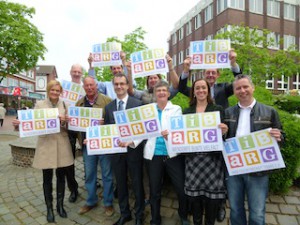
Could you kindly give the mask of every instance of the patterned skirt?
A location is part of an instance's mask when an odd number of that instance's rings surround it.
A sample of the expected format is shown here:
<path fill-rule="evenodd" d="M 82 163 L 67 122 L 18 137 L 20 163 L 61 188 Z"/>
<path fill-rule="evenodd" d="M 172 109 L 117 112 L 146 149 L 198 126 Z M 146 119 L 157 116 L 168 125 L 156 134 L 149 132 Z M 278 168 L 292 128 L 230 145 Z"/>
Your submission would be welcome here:
<path fill-rule="evenodd" d="M 190 154 L 186 155 L 185 162 L 185 191 L 186 195 L 193 197 L 202 196 L 212 199 L 225 199 L 226 193 L 225 180 L 224 175 L 224 162 L 223 157 L 221 153 L 198 153 L 194 154 Z"/>

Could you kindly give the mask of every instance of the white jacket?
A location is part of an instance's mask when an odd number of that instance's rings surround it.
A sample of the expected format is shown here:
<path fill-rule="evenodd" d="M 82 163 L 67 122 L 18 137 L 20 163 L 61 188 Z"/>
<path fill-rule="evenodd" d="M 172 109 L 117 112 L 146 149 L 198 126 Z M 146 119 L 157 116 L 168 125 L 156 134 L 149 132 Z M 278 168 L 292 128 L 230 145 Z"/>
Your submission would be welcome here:
<path fill-rule="evenodd" d="M 182 115 L 182 112 L 181 107 L 177 105 L 173 105 L 169 100 L 168 102 L 165 108 L 164 108 L 162 112 L 161 123 L 161 129 L 162 131 L 168 129 L 168 125 L 169 117 L 172 116 L 178 115 Z M 144 158 L 149 160 L 153 160 L 152 159 L 154 155 L 156 141 L 156 137 L 154 138 L 149 138 L 144 148 Z M 169 148 L 168 147 L 168 143 L 165 139 L 166 149 L 167 147 L 168 156 L 171 158 L 176 156 L 178 154 L 174 152 Z"/>

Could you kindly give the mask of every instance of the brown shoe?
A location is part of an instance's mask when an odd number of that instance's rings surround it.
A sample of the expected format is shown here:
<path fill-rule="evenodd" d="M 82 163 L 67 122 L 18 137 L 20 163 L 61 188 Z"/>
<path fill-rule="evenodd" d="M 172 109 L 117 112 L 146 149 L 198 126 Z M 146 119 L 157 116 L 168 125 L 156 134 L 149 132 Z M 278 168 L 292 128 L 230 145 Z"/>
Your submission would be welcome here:
<path fill-rule="evenodd" d="M 78 214 L 81 214 L 79 215 L 86 213 L 91 210 L 97 206 L 97 204 L 96 204 L 92 206 L 84 205 L 83 208 L 82 206 L 78 212 Z"/>
<path fill-rule="evenodd" d="M 105 206 L 105 215 L 109 217 L 110 217 L 114 214 L 115 210 L 114 210 L 113 206 Z"/>

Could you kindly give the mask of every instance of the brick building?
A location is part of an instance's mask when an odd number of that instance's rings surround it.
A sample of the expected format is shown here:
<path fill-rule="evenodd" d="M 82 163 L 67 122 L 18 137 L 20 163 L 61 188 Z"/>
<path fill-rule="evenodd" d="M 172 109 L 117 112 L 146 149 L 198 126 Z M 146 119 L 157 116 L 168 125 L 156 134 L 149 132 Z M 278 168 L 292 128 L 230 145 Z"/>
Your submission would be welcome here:
<path fill-rule="evenodd" d="M 270 35 L 277 43 L 273 46 L 269 46 L 270 50 L 286 49 L 291 45 L 297 45 L 299 50 L 300 25 L 299 21 L 300 17 L 300 0 L 200 0 L 194 7 L 181 18 L 177 22 L 168 39 L 169 50 L 169 54 L 173 59 L 176 71 L 179 73 L 183 70 L 183 62 L 185 58 L 189 53 L 189 49 L 190 41 L 213 39 L 215 34 L 225 29 L 227 24 L 229 30 L 231 25 L 240 25 L 242 22 L 245 26 L 252 27 L 256 27 L 259 29 L 267 29 L 271 31 Z M 283 74 L 281 79 L 269 80 L 266 83 L 266 88 L 271 89 L 283 90 L 292 89 L 300 89 L 300 76 L 298 74 L 289 78 L 285 78 Z M 201 71 L 196 71 L 195 76 L 201 76 Z M 283 39 L 283 43 L 280 45 L 280 39 Z"/>

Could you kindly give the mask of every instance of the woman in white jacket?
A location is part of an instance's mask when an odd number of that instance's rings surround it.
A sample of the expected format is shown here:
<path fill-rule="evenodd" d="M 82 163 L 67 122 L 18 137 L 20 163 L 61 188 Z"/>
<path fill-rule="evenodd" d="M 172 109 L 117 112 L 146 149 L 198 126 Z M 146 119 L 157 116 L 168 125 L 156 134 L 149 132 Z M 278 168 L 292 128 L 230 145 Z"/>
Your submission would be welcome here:
<path fill-rule="evenodd" d="M 177 156 L 177 154 L 168 149 L 167 139 L 168 135 L 167 124 L 168 118 L 172 115 L 181 115 L 182 113 L 180 106 L 174 105 L 167 99 L 170 97 L 169 84 L 164 81 L 159 81 L 154 88 L 154 93 L 156 100 L 157 108 L 162 130 L 162 137 L 153 138 L 149 138 L 144 149 L 144 157 L 146 162 L 146 166 L 149 175 L 150 191 L 151 218 L 150 225 L 160 225 L 161 223 L 160 207 L 161 199 L 161 194 L 163 182 L 164 172 L 167 172 L 171 180 L 177 194 L 179 204 L 178 213 L 181 219 L 182 225 L 188 225 L 189 223 L 187 219 L 187 200 L 184 191 L 184 162 L 182 156 Z"/>

